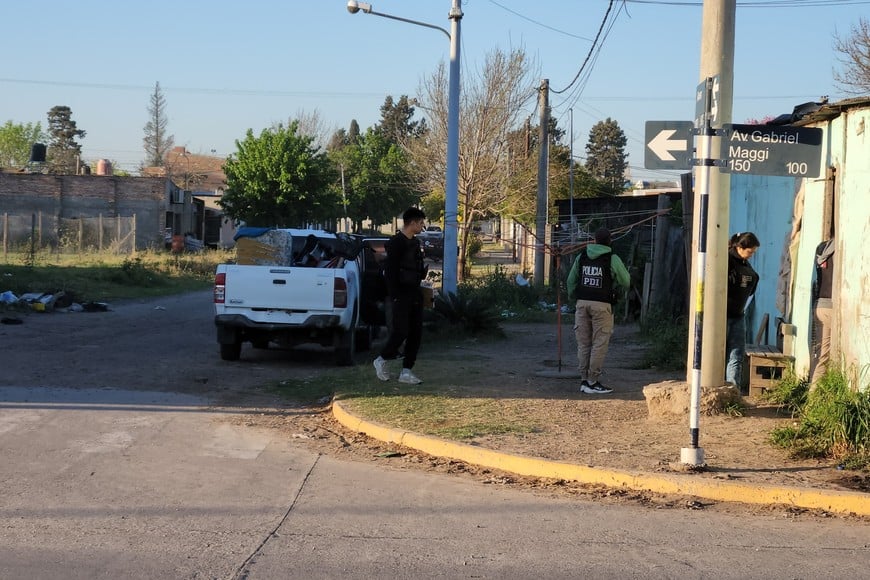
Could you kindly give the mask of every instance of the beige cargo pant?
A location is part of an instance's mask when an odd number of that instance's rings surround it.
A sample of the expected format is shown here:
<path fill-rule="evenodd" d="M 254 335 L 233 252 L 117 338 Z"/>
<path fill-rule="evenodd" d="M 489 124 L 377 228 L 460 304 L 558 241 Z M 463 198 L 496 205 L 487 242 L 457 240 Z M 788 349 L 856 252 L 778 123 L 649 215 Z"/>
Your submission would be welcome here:
<path fill-rule="evenodd" d="M 577 344 L 578 366 L 581 380 L 587 380 L 590 384 L 598 381 L 602 371 L 613 329 L 614 321 L 611 304 L 603 302 L 584 300 L 577 300 L 576 305 L 574 331 Z"/>

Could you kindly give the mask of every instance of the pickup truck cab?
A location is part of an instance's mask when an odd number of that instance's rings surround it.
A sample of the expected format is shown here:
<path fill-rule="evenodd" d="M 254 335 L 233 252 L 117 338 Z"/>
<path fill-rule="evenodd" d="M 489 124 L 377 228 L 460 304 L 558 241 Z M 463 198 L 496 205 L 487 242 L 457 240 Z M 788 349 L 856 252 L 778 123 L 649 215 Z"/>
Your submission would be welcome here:
<path fill-rule="evenodd" d="M 357 348 L 368 348 L 385 320 L 383 304 L 386 292 L 380 266 L 384 240 L 306 229 L 243 229 L 237 235 L 237 263 L 219 265 L 216 270 L 214 288 L 215 323 L 221 358 L 225 360 L 239 360 L 243 342 L 250 342 L 256 348 L 268 348 L 271 342 L 287 348 L 309 342 L 334 347 L 338 364 L 352 365 Z"/>

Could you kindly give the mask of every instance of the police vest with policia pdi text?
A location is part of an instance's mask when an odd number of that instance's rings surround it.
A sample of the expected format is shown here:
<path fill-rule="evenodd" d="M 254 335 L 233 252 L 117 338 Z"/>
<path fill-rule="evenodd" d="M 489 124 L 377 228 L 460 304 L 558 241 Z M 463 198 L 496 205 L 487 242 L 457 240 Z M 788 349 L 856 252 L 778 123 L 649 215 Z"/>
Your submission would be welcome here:
<path fill-rule="evenodd" d="M 608 251 L 594 259 L 589 258 L 585 248 L 577 258 L 578 264 L 578 281 L 575 299 L 612 303 L 616 303 L 611 266 L 612 252 Z"/>

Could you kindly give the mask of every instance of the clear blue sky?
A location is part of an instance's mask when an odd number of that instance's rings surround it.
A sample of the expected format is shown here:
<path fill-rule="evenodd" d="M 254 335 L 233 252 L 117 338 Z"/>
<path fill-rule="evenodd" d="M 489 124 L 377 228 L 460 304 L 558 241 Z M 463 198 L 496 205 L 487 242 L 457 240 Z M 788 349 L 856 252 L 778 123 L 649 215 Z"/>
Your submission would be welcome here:
<path fill-rule="evenodd" d="M 177 143 L 195 153 L 228 155 L 250 127 L 257 133 L 275 123 L 315 109 L 329 129 L 345 127 L 355 118 L 363 129 L 377 122 L 385 95 L 416 95 L 420 81 L 449 58 L 447 37 L 436 31 L 365 14 L 349 15 L 345 0 L 158 0 L 130 2 L 44 0 L 40 2 L 4 2 L 0 53 L 6 55 L 0 73 L 0 122 L 46 122 L 46 114 L 53 105 L 69 105 L 79 128 L 88 131 L 82 142 L 85 161 L 108 158 L 133 171 L 143 159 L 142 136 L 154 83 L 159 80 L 167 102 L 169 128 Z M 692 120 L 695 88 L 699 81 L 701 4 L 615 3 L 621 10 L 593 65 L 571 91 L 550 96 L 553 113 L 567 130 L 569 108 L 573 108 L 574 155 L 583 156 L 590 126 L 608 117 L 615 119 L 626 133 L 633 179 L 664 178 L 673 174 L 643 170 L 644 123 L 648 120 Z M 733 122 L 790 112 L 795 105 L 829 95 L 833 101 L 846 96 L 834 86 L 832 70 L 837 67 L 833 33 L 845 34 L 870 12 L 870 2 L 805 0 L 762 2 L 766 7 L 745 7 L 739 0 L 737 14 Z M 608 0 L 464 0 L 461 36 L 463 75 L 472 75 L 492 49 L 523 48 L 537 64 L 533 78 L 549 78 L 553 90 L 565 89 L 578 72 L 606 11 Z M 374 10 L 447 27 L 451 0 L 374 0 Z"/>

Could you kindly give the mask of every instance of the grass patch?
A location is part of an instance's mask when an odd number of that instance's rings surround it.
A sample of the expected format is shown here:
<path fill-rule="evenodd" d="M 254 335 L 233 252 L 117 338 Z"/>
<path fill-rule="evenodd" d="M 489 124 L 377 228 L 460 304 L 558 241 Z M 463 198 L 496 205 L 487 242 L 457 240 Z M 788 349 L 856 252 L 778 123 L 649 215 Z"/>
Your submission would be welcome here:
<path fill-rule="evenodd" d="M 120 256 L 108 252 L 77 255 L 40 255 L 33 265 L 19 265 L 15 259 L 0 266 L 0 292 L 11 291 L 17 296 L 27 293 L 40 293 L 55 294 L 61 291 L 80 302 L 134 299 L 162 296 L 209 288 L 213 282 L 215 267 L 226 260 L 228 253 L 221 251 L 206 251 L 195 254 L 172 255 L 166 252 L 141 252 L 133 256 Z"/>
<path fill-rule="evenodd" d="M 471 397 L 456 385 L 475 381 L 485 374 L 484 357 L 445 348 L 436 344 L 426 349 L 414 370 L 425 382 L 419 385 L 399 384 L 395 379 L 400 363 L 391 363 L 392 381 L 382 382 L 375 377 L 370 365 L 362 364 L 349 368 L 336 369 L 317 377 L 287 380 L 271 385 L 272 390 L 284 397 L 305 404 L 310 404 L 332 397 L 342 401 L 352 412 L 374 422 L 392 427 L 459 441 L 468 440 L 483 436 L 533 432 L 541 430 L 527 418 L 512 410 L 505 400 L 489 397 Z M 487 385 L 488 389 L 499 385 Z"/>
<path fill-rule="evenodd" d="M 348 406 L 373 421 L 404 429 L 454 440 L 468 440 L 483 436 L 513 433 L 527 433 L 533 431 L 533 426 L 523 422 L 520 418 L 504 413 L 504 407 L 498 399 L 456 397 L 441 393 L 418 393 L 399 396 L 384 396 L 356 398 L 349 402 Z"/>
<path fill-rule="evenodd" d="M 840 369 L 830 368 L 811 391 L 806 380 L 798 379 L 791 372 L 768 394 L 767 399 L 778 403 L 790 411 L 797 420 L 791 425 L 774 430 L 769 440 L 776 445 L 788 449 L 793 457 L 804 458 L 829 458 L 837 460 L 852 469 L 862 469 L 870 465 L 870 392 L 852 390 L 844 373 Z"/>

